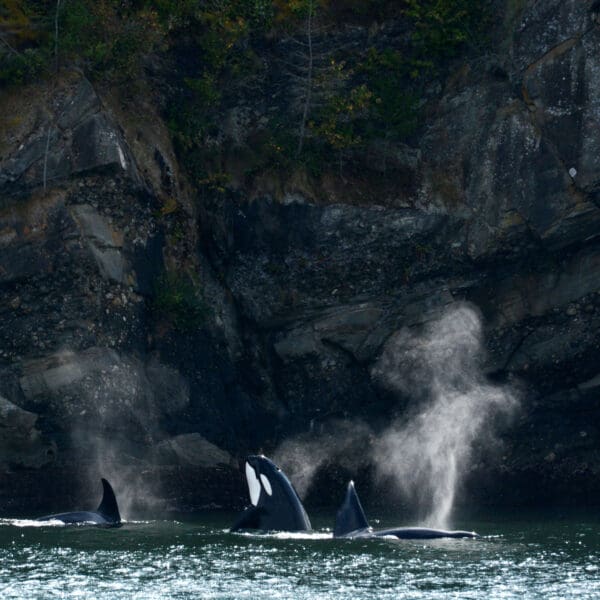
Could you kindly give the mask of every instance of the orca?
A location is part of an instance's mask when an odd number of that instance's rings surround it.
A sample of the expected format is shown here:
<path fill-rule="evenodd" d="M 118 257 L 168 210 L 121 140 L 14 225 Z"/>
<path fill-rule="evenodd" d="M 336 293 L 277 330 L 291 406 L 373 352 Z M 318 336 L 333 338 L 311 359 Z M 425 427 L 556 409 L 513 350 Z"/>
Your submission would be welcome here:
<path fill-rule="evenodd" d="M 337 514 L 334 529 L 334 538 L 370 538 L 393 537 L 400 539 L 425 539 L 448 538 L 473 538 L 480 537 L 475 532 L 461 531 L 452 531 L 422 527 L 404 527 L 376 530 L 370 527 L 352 481 L 348 484 L 345 498 Z"/>
<path fill-rule="evenodd" d="M 286 475 L 269 459 L 262 455 L 252 455 L 247 457 L 245 464 L 245 473 L 251 505 L 244 509 L 230 529 L 231 533 L 242 530 L 279 531 L 311 531 L 311 523 L 299 497 Z"/>
<path fill-rule="evenodd" d="M 83 525 L 87 524 L 104 527 L 120 527 L 122 523 L 115 495 L 111 486 L 107 480 L 102 477 L 103 495 L 101 502 L 96 511 L 86 511 L 70 512 L 51 515 L 38 518 L 37 521 L 61 521 L 66 524 L 71 525 Z"/>

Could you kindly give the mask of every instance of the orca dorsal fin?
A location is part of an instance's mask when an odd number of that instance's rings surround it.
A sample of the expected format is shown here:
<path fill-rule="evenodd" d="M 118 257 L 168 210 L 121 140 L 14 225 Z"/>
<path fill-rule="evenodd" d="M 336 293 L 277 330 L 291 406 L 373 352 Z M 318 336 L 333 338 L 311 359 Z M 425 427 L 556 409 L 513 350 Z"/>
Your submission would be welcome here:
<path fill-rule="evenodd" d="M 355 490 L 353 480 L 348 483 L 345 499 L 337 513 L 334 529 L 334 537 L 340 537 L 357 530 L 365 529 L 369 527 L 365 514 L 357 494 Z"/>
<path fill-rule="evenodd" d="M 116 523 L 120 523 L 121 519 L 115 495 L 110 483 L 106 479 L 102 478 L 101 480 L 103 487 L 103 495 L 102 500 L 97 510 L 97 512 L 101 515 L 108 521 Z"/>

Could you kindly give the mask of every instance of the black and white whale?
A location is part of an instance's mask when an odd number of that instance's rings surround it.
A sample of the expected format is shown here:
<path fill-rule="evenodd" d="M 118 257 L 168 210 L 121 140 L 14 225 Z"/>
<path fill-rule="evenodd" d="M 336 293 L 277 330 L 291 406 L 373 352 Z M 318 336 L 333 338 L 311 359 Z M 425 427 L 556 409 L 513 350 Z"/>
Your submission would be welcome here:
<path fill-rule="evenodd" d="M 245 467 L 245 472 L 251 505 L 244 509 L 230 529 L 231 532 L 242 530 L 283 531 L 311 531 L 311 523 L 299 497 L 286 475 L 269 459 L 264 456 L 247 456 Z"/>
<path fill-rule="evenodd" d="M 480 537 L 475 532 L 461 531 L 452 531 L 422 527 L 403 527 L 378 530 L 373 530 L 368 523 L 363 509 L 355 489 L 353 481 L 348 484 L 345 498 L 336 516 L 334 531 L 334 538 L 366 538 L 395 537 L 399 539 L 424 539 L 447 538 L 471 538 Z"/>
<path fill-rule="evenodd" d="M 82 511 L 62 513 L 41 517 L 36 521 L 60 521 L 66 524 L 87 524 L 106 527 L 121 527 L 121 519 L 115 495 L 111 486 L 107 480 L 102 477 L 103 495 L 101 502 L 96 511 Z"/>

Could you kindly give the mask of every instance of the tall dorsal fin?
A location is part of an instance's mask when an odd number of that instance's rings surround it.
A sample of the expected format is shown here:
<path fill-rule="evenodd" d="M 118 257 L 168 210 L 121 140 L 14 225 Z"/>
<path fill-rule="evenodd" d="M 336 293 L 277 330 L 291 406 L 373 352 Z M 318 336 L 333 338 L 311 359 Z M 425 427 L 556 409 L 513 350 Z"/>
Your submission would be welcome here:
<path fill-rule="evenodd" d="M 353 480 L 348 483 L 345 499 L 337 513 L 334 530 L 334 537 L 339 537 L 354 531 L 364 529 L 369 527 L 365 514 L 357 494 L 355 490 Z"/>
<path fill-rule="evenodd" d="M 108 521 L 116 523 L 120 523 L 121 519 L 115 495 L 110 483 L 106 479 L 102 478 L 101 480 L 103 487 L 103 495 L 102 500 L 97 510 L 97 512 L 101 515 Z"/>

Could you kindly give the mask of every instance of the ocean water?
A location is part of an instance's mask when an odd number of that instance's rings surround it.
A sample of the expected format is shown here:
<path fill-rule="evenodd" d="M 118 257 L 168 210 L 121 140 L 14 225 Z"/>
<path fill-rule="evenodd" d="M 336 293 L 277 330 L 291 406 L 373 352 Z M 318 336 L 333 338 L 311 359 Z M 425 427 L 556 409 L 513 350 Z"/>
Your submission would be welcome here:
<path fill-rule="evenodd" d="M 169 520 L 157 519 L 131 520 L 118 530 L 41 524 L 28 520 L 0 519 L 0 598 L 60 598 L 103 599 L 206 598 L 233 599 L 248 598 L 341 599 L 496 598 L 585 599 L 600 598 L 600 519 L 594 515 L 515 512 L 511 514 L 493 515 L 453 523 L 457 528 L 474 529 L 483 535 L 480 539 L 419 541 L 365 540 L 333 540 L 328 516 L 313 518 L 316 532 L 303 534 L 230 534 L 227 530 L 235 515 L 214 512 Z M 389 515 L 371 521 L 378 527 L 407 524 Z"/>

